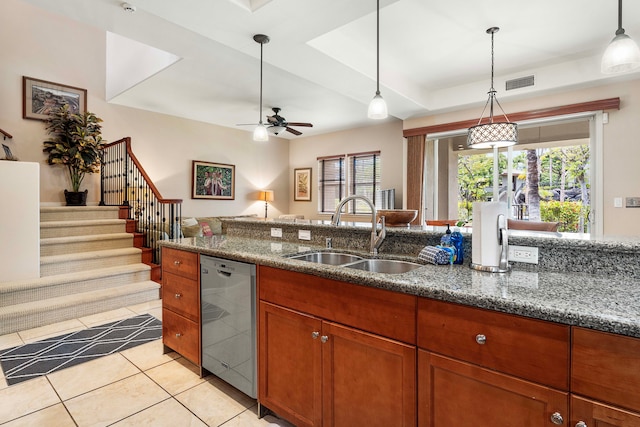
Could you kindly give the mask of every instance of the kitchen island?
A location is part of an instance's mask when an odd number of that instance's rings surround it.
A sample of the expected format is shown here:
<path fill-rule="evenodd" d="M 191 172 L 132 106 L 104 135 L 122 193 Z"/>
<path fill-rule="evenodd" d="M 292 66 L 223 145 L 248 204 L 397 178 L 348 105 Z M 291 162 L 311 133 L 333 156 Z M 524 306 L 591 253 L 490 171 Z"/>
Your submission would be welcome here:
<path fill-rule="evenodd" d="M 348 425 L 356 418 L 370 425 L 465 425 L 473 420 L 477 425 L 575 425 L 579 423 L 640 426 L 640 303 L 636 294 L 640 281 L 634 274 L 589 274 L 576 272 L 515 270 L 503 275 L 475 271 L 464 265 L 443 266 L 427 265 L 403 274 L 382 274 L 291 259 L 290 255 L 327 249 L 317 241 L 303 241 L 247 237 L 233 231 L 227 235 L 162 242 L 163 247 L 190 253 L 208 255 L 258 264 L 259 310 L 259 403 L 298 425 Z M 415 261 L 417 256 L 405 248 L 378 256 Z M 634 257 L 636 245 L 624 243 L 620 250 Z M 369 257 L 368 253 L 351 248 L 333 250 Z M 576 245 L 603 245 L 610 249 L 617 244 L 585 242 Z M 340 233 L 354 233 L 342 226 L 333 240 L 340 242 Z M 414 237 L 411 230 L 399 230 L 400 237 Z M 517 420 L 538 420 L 529 424 Z M 402 247 L 391 242 L 393 249 Z"/>

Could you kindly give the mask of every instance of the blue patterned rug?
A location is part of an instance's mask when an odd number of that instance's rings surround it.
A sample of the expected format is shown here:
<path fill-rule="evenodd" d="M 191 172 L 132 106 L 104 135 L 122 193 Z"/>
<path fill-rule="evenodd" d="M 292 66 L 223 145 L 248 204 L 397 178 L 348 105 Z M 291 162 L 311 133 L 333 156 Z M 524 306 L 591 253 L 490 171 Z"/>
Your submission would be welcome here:
<path fill-rule="evenodd" d="M 11 348 L 0 351 L 0 363 L 8 385 L 13 385 L 39 376 L 44 375 L 100 357 L 124 350 L 161 338 L 162 332 L 162 324 L 158 319 L 148 314 L 144 314 L 130 318 L 110 323 L 36 342 Z"/>

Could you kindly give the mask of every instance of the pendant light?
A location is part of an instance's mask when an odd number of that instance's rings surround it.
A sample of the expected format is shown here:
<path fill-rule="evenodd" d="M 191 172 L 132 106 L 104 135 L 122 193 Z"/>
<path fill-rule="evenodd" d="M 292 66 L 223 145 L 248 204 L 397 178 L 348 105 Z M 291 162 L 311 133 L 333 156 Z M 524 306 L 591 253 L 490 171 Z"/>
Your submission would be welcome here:
<path fill-rule="evenodd" d="M 260 99 L 259 120 L 258 124 L 254 130 L 253 135 L 253 140 L 261 142 L 268 141 L 268 132 L 262 121 L 262 92 L 263 70 L 263 45 L 269 42 L 270 40 L 268 36 L 261 34 L 257 34 L 253 36 L 254 41 L 260 44 Z"/>
<path fill-rule="evenodd" d="M 622 27 L 622 0 L 618 0 L 618 28 L 614 37 L 606 49 L 601 61 L 601 72 L 607 74 L 630 71 L 640 67 L 640 49 L 636 43 L 627 35 Z"/>
<path fill-rule="evenodd" d="M 379 84 L 380 80 L 379 51 L 379 12 L 380 14 L 379 0 L 377 0 L 377 28 L 376 32 L 377 36 L 377 42 L 376 40 L 377 48 L 376 54 L 377 58 L 377 87 L 376 92 L 374 97 L 371 101 L 368 108 L 368 117 L 371 119 L 384 119 L 388 117 L 388 112 L 386 103 L 382 97 L 380 93 Z"/>
<path fill-rule="evenodd" d="M 496 91 L 494 88 L 494 34 L 499 31 L 499 27 L 492 27 L 486 30 L 486 34 L 491 34 L 491 86 L 488 99 L 483 110 L 477 125 L 470 127 L 468 131 L 468 135 L 467 144 L 469 148 L 475 148 L 479 149 L 503 147 L 511 146 L 517 143 L 517 124 L 509 121 L 496 96 Z M 494 108 L 494 100 L 500 109 L 506 121 L 500 122 L 494 122 L 493 112 Z M 480 124 L 488 104 L 490 106 L 489 113 L 489 121 L 485 124 Z"/>

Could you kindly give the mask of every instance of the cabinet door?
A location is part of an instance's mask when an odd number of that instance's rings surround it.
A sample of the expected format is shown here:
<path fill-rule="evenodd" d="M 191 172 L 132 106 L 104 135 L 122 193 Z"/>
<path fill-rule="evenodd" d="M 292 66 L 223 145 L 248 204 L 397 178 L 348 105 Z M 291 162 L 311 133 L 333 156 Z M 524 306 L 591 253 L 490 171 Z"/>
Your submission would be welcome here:
<path fill-rule="evenodd" d="M 328 322 L 324 322 L 322 331 L 323 383 L 323 425 L 340 427 L 361 426 L 373 427 L 416 426 L 416 347 Z"/>
<path fill-rule="evenodd" d="M 322 324 L 319 319 L 261 301 L 259 305 L 259 387 L 258 398 L 261 404 L 272 410 L 282 417 L 294 423 L 297 427 L 312 426 L 320 426 L 322 422 L 322 398 L 321 393 L 322 369 L 320 333 Z"/>
<path fill-rule="evenodd" d="M 571 366 L 571 389 L 573 393 L 589 397 L 595 400 L 605 402 L 617 407 L 623 407 L 633 411 L 640 411 L 640 339 L 574 327 L 573 336 Z"/>
<path fill-rule="evenodd" d="M 536 427 L 560 425 L 567 426 L 568 408 L 568 394 L 540 385 L 485 369 L 474 365 L 419 350 L 418 355 L 418 379 L 419 425 L 433 427 L 437 426 L 448 427 L 455 426 Z M 551 417 L 555 414 L 562 417 L 562 421 L 553 422 Z"/>
<path fill-rule="evenodd" d="M 570 426 L 587 427 L 640 427 L 640 414 L 628 412 L 621 409 L 605 405 L 604 404 L 581 398 L 576 396 L 572 396 L 571 401 L 571 421 Z"/>

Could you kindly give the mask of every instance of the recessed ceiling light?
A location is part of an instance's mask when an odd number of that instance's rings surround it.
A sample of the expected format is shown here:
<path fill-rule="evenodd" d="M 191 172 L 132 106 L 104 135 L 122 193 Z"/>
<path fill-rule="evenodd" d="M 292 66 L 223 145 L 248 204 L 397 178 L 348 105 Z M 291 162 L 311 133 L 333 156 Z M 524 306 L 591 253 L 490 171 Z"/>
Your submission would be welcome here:
<path fill-rule="evenodd" d="M 135 6 L 128 3 L 122 3 L 122 8 L 127 12 L 131 13 L 135 13 L 137 9 L 136 8 Z"/>

